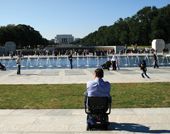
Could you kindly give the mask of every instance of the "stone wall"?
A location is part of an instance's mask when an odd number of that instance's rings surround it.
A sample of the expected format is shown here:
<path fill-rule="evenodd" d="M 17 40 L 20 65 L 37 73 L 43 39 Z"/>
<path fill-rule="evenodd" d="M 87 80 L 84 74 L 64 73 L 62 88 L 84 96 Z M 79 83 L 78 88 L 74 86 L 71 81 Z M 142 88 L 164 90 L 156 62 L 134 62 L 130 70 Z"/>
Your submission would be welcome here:
<path fill-rule="evenodd" d="M 0 47 L 0 56 L 4 56 L 3 55 L 5 56 L 5 47 Z"/>
<path fill-rule="evenodd" d="M 13 42 L 6 42 L 5 45 L 5 56 L 8 56 L 10 51 L 16 52 L 16 44 Z"/>
<path fill-rule="evenodd" d="M 115 53 L 119 53 L 119 52 L 121 49 L 124 53 L 124 46 L 114 46 Z"/>
<path fill-rule="evenodd" d="M 167 47 L 170 52 L 170 44 L 166 44 L 165 47 L 166 49 Z"/>

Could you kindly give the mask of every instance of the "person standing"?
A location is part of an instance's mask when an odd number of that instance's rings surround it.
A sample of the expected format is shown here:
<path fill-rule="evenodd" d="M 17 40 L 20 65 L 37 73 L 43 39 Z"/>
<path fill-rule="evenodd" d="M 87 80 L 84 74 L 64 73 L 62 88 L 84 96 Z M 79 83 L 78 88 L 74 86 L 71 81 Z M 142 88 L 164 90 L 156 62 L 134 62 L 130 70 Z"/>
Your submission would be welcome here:
<path fill-rule="evenodd" d="M 70 69 L 72 69 L 72 54 L 69 54 L 69 58 L 68 56 L 70 63 Z"/>
<path fill-rule="evenodd" d="M 13 51 L 11 51 L 11 58 L 13 58 Z"/>
<path fill-rule="evenodd" d="M 17 75 L 21 75 L 20 68 L 21 64 L 21 60 L 20 55 L 18 55 L 17 62 L 18 67 L 17 71 Z"/>
<path fill-rule="evenodd" d="M 118 61 L 118 58 L 116 61 L 116 66 L 118 69 L 119 71 L 120 69 Z"/>
<path fill-rule="evenodd" d="M 112 66 L 113 70 L 116 70 L 116 55 L 115 57 L 114 53 L 111 54 L 113 55 L 111 60 L 112 62 Z"/>
<path fill-rule="evenodd" d="M 21 50 L 20 55 L 20 57 L 23 57 L 23 52 Z"/>
<path fill-rule="evenodd" d="M 157 63 L 157 58 L 155 53 L 154 55 L 154 69 L 155 67 L 159 68 L 158 64 Z"/>
<path fill-rule="evenodd" d="M 146 63 L 144 59 L 143 62 L 141 65 L 141 69 L 143 72 L 141 74 L 142 78 L 145 78 L 144 75 L 149 79 L 151 78 L 146 74 L 147 68 L 146 67 Z"/>
<path fill-rule="evenodd" d="M 138 63 L 138 67 L 141 67 L 142 62 L 140 60 Z"/>

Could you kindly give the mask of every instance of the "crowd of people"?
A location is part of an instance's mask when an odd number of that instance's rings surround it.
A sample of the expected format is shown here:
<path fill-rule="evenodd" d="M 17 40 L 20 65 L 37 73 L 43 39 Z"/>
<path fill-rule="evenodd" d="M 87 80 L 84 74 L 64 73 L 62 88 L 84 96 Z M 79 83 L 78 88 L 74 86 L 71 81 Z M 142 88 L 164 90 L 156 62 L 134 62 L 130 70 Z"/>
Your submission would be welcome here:
<path fill-rule="evenodd" d="M 112 70 L 116 70 L 118 70 L 116 69 L 120 70 L 119 63 L 117 58 L 114 54 L 113 52 L 112 55 L 112 59 L 105 62 L 105 63 L 101 65 L 102 69 L 108 69 L 109 70 L 111 66 Z M 138 68 L 139 66 L 142 71 L 141 75 L 144 80 L 145 76 L 149 79 L 151 78 L 147 75 L 146 71 L 147 73 L 147 66 L 145 60 L 141 61 L 143 62 L 139 61 L 138 64 Z M 157 63 L 157 57 L 155 53 L 154 52 L 153 57 L 154 57 L 153 68 L 159 68 L 159 65 Z"/>

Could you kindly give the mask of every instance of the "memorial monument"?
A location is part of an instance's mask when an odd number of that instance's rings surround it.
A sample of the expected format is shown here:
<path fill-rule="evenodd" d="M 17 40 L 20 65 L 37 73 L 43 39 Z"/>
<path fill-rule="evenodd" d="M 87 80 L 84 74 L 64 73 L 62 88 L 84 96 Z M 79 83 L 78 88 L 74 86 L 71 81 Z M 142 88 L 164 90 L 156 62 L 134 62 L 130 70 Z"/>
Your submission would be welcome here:
<path fill-rule="evenodd" d="M 16 50 L 16 44 L 13 42 L 6 42 L 5 45 L 5 56 L 9 56 L 8 55 L 10 51 L 15 52 Z"/>
<path fill-rule="evenodd" d="M 163 39 L 154 39 L 152 42 L 152 48 L 158 51 L 156 52 L 158 53 L 162 53 L 164 48 L 165 48 L 165 43 Z"/>
<path fill-rule="evenodd" d="M 64 34 L 62 35 L 57 35 L 55 38 L 55 43 L 64 44 L 70 43 L 74 41 L 74 37 L 70 34 Z"/>

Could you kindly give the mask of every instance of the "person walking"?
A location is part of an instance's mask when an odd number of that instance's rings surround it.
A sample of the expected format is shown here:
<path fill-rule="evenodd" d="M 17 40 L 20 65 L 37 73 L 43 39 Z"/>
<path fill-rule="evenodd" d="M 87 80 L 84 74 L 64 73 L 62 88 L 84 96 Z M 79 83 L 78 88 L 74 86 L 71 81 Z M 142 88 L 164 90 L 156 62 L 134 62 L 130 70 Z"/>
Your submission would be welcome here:
<path fill-rule="evenodd" d="M 143 72 L 141 74 L 142 78 L 145 78 L 144 75 L 149 79 L 151 78 L 146 74 L 147 68 L 146 67 L 146 63 L 144 59 L 143 62 L 141 65 L 141 69 Z"/>
<path fill-rule="evenodd" d="M 111 54 L 113 55 L 111 60 L 112 62 L 112 69 L 115 70 L 116 70 L 116 55 L 115 57 L 114 53 Z"/>
<path fill-rule="evenodd" d="M 70 69 L 72 69 L 72 54 L 69 54 L 69 58 L 68 56 L 70 63 Z"/>
<path fill-rule="evenodd" d="M 158 64 L 157 63 L 157 58 L 155 53 L 154 55 L 154 69 L 155 67 L 159 68 Z"/>
<path fill-rule="evenodd" d="M 21 60 L 20 55 L 18 55 L 17 62 L 18 67 L 17 71 L 17 75 L 21 75 L 20 69 L 21 65 Z"/>

